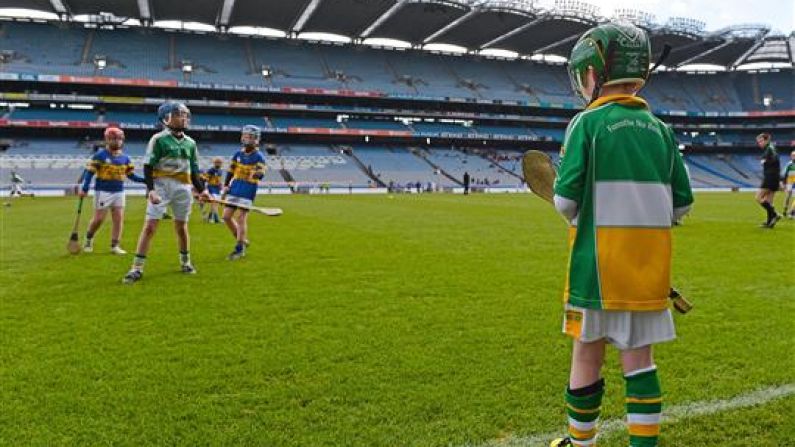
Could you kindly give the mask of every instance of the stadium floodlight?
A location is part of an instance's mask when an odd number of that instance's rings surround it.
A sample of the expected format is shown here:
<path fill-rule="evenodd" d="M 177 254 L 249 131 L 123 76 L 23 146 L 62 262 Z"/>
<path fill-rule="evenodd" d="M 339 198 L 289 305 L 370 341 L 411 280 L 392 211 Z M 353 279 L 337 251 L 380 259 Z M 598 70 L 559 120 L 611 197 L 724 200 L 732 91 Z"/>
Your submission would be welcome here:
<path fill-rule="evenodd" d="M 655 21 L 655 17 L 654 15 L 640 10 L 627 8 L 619 8 L 614 11 L 614 17 L 621 20 L 627 21 L 633 24 L 650 30 L 654 25 Z"/>
<path fill-rule="evenodd" d="M 538 9 L 536 0 L 485 0 L 480 3 L 477 6 L 483 9 L 500 10 L 498 9 L 530 12 L 534 12 Z"/>
<path fill-rule="evenodd" d="M 100 55 L 96 55 L 94 58 L 94 63 L 95 69 L 100 70 L 100 71 L 105 69 L 107 65 L 107 60 L 105 56 Z"/>
<path fill-rule="evenodd" d="M 0 64 L 2 64 L 9 63 L 13 57 L 14 53 L 13 51 L 9 50 L 3 50 L 1 51 L 0 52 Z"/>
<path fill-rule="evenodd" d="M 262 65 L 261 70 L 261 75 L 266 79 L 270 79 L 272 75 L 272 71 L 269 65 Z"/>
<path fill-rule="evenodd" d="M 193 72 L 194 67 L 192 62 L 188 61 L 182 61 L 181 65 L 181 69 L 184 74 L 189 74 Z"/>
<path fill-rule="evenodd" d="M 767 94 L 763 97 L 762 102 L 764 107 L 767 108 L 771 107 L 773 100 L 772 96 L 768 94 Z"/>
<path fill-rule="evenodd" d="M 554 9 L 553 11 L 566 16 L 572 16 L 590 20 L 594 20 L 600 16 L 600 8 L 597 6 L 577 0 L 556 0 Z"/>
<path fill-rule="evenodd" d="M 670 30 L 692 35 L 700 35 L 704 30 L 706 25 L 705 22 L 690 18 L 680 17 L 670 17 L 664 26 Z"/>

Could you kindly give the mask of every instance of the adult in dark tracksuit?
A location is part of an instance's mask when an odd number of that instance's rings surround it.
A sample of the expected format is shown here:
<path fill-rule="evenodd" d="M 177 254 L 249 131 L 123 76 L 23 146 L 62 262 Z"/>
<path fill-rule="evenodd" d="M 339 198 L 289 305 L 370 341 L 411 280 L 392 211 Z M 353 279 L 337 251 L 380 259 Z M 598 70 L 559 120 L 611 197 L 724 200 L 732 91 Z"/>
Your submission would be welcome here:
<path fill-rule="evenodd" d="M 764 208 L 767 214 L 767 220 L 760 226 L 772 229 L 781 217 L 774 209 L 773 201 L 775 192 L 779 190 L 780 180 L 780 161 L 774 145 L 771 140 L 771 135 L 768 133 L 761 133 L 756 137 L 756 141 L 759 148 L 763 150 L 763 154 L 760 161 L 763 168 L 763 180 L 756 197 L 757 202 Z"/>

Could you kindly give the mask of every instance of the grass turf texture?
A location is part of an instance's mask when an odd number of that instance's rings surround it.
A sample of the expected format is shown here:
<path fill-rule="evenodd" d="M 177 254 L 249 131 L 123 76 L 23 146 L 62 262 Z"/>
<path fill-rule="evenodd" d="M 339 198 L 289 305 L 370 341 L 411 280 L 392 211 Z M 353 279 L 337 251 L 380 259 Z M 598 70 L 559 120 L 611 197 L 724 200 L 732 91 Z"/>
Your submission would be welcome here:
<path fill-rule="evenodd" d="M 178 273 L 178 256 L 171 221 L 162 222 L 140 284 L 125 287 L 119 282 L 133 258 L 108 255 L 109 220 L 96 237 L 95 254 L 68 255 L 65 251 L 75 199 L 20 199 L 1 211 L 0 261 L 0 445 L 82 445 L 455 446 L 560 430 L 564 426 L 563 395 L 569 364 L 569 341 L 560 333 L 561 291 L 567 255 L 565 226 L 546 203 L 526 195 L 395 196 L 260 197 L 259 205 L 284 207 L 285 215 L 277 219 L 250 215 L 252 245 L 247 258 L 235 263 L 224 260 L 234 243 L 224 226 L 191 222 L 192 256 L 199 274 L 191 277 Z M 679 341 L 659 346 L 656 352 L 667 405 L 727 398 L 765 387 L 795 382 L 792 260 L 794 224 L 783 220 L 773 232 L 756 227 L 764 214 L 748 194 L 699 194 L 694 214 L 675 233 L 675 283 L 697 306 L 690 315 L 677 317 Z M 784 445 L 791 440 L 792 395 L 761 407 L 724 413 L 663 426 L 663 445 Z M 623 416 L 623 385 L 615 351 L 610 350 L 606 370 L 605 418 Z M 122 246 L 132 252 L 142 221 L 144 200 L 131 198 Z M 626 435 L 619 434 L 600 446 L 626 446 Z"/>

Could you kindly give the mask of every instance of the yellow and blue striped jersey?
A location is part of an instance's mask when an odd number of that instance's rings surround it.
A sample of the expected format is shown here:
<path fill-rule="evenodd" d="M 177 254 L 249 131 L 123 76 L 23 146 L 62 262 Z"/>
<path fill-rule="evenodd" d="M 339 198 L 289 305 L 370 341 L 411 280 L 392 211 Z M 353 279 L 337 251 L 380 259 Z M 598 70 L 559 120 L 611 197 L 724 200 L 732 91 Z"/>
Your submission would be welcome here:
<path fill-rule="evenodd" d="M 256 196 L 257 188 L 259 180 L 263 178 L 266 167 L 265 158 L 263 154 L 258 150 L 247 152 L 243 150 L 239 150 L 232 158 L 229 170 L 233 177 L 229 192 L 230 195 L 251 200 Z"/>

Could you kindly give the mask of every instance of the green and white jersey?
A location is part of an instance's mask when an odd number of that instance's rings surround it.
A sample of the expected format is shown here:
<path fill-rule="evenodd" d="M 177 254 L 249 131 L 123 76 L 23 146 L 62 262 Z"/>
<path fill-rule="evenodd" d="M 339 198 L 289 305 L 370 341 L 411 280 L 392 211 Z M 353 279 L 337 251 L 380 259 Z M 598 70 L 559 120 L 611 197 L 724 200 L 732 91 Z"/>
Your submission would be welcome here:
<path fill-rule="evenodd" d="M 199 173 L 197 145 L 191 137 L 183 134 L 182 138 L 175 137 L 168 129 L 164 130 L 154 135 L 149 141 L 146 154 L 147 164 L 152 166 L 154 178 L 161 178 L 166 177 L 175 179 L 183 183 L 191 184 L 191 173 Z"/>
<path fill-rule="evenodd" d="M 675 208 L 687 208 L 693 201 L 689 180 L 673 132 L 650 112 L 644 99 L 629 95 L 613 95 L 600 98 L 571 120 L 565 135 L 561 164 L 555 186 L 555 195 L 577 202 L 578 214 L 570 229 L 570 256 L 564 300 L 574 306 L 595 309 L 644 311 L 666 309 L 669 294 L 672 251 L 671 229 Z"/>

